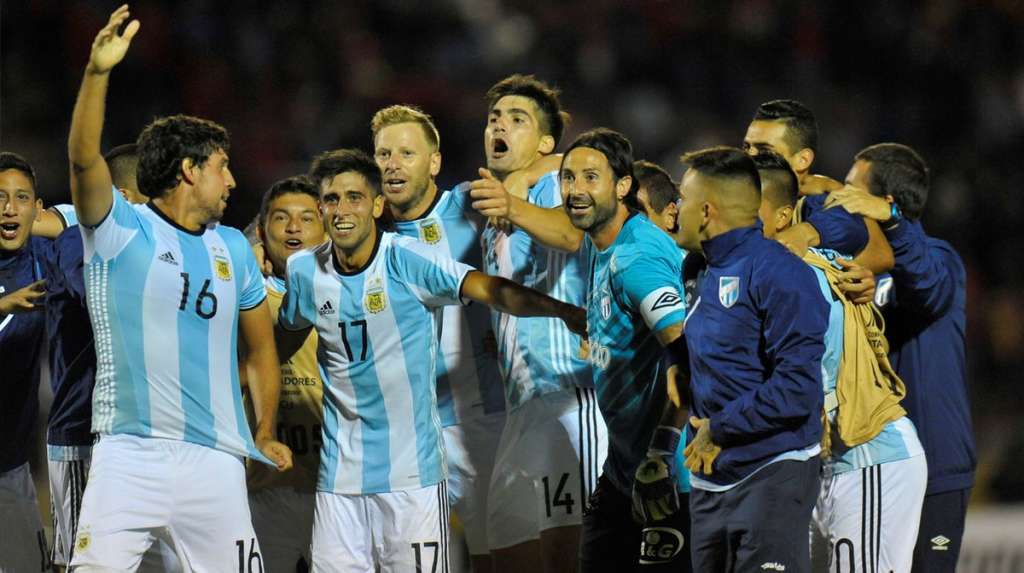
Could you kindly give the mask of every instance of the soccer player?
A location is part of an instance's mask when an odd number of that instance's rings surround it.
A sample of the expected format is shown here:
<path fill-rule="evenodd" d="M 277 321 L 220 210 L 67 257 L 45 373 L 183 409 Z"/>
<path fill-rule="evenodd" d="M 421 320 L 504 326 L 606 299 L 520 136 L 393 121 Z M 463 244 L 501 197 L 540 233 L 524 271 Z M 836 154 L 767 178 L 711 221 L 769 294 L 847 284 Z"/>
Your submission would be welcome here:
<path fill-rule="evenodd" d="M 636 197 L 644 213 L 650 221 L 667 233 L 671 234 L 675 232 L 677 221 L 677 202 L 679 198 L 678 186 L 664 169 L 658 165 L 645 160 L 637 160 L 633 167 L 638 186 Z"/>
<path fill-rule="evenodd" d="M 323 418 L 322 394 L 323 388 L 316 356 L 318 339 L 315 332 L 310 332 L 294 355 L 280 364 L 282 385 L 278 410 L 276 434 L 292 450 L 294 468 L 287 472 L 278 472 L 260 462 L 249 462 L 247 470 L 247 481 L 253 525 L 261 546 L 264 570 L 286 572 L 307 571 L 310 563 L 309 549 L 311 542 Z M 286 261 L 291 255 L 324 242 L 325 234 L 318 208 L 319 195 L 316 186 L 305 176 L 297 176 L 275 182 L 264 195 L 259 212 L 257 230 L 272 270 L 265 280 L 268 304 L 275 322 L 285 294 Z"/>
<path fill-rule="evenodd" d="M 69 140 L 72 197 L 83 235 L 87 301 L 96 340 L 97 368 L 91 429 L 100 436 L 95 446 L 79 522 L 72 567 L 79 571 L 135 570 L 142 555 L 157 537 L 171 545 L 184 569 L 251 570 L 260 565 L 259 546 L 253 531 L 245 490 L 243 457 L 254 457 L 284 470 L 292 465 L 288 448 L 272 438 L 280 375 L 262 277 L 246 241 L 239 231 L 216 225 L 235 182 L 228 166 L 229 140 L 225 129 L 211 122 L 187 116 L 160 117 L 144 129 L 138 140 L 140 190 L 153 198 L 147 205 L 132 206 L 113 188 L 109 169 L 99 150 L 110 70 L 122 60 L 141 24 L 130 21 L 127 5 L 116 9 L 94 41 L 72 118 Z M 238 375 L 236 344 L 239 331 L 247 346 L 253 372 L 248 382 L 258 413 L 255 441 L 245 421 Z"/>
<path fill-rule="evenodd" d="M 687 436 L 686 465 L 691 471 L 691 549 L 694 571 L 809 571 L 808 529 L 819 485 L 822 393 L 821 365 L 829 309 L 812 269 L 780 244 L 764 237 L 757 217 L 761 201 L 760 180 L 753 160 L 738 148 L 718 147 L 687 154 L 682 160 L 690 166 L 682 179 L 679 221 L 682 247 L 703 252 L 708 266 L 685 326 L 690 356 L 693 409 Z"/>
<path fill-rule="evenodd" d="M 607 448 L 607 431 L 599 414 L 590 367 L 580 354 L 581 339 L 551 318 L 520 318 L 499 312 L 492 314 L 509 411 L 497 455 L 488 504 L 488 540 L 496 571 L 519 572 L 540 566 L 548 573 L 576 571 L 576 551 L 566 549 L 578 547 L 582 512 L 596 483 Z M 487 168 L 470 186 L 473 207 L 485 216 L 509 220 L 512 230 L 488 225 L 483 234 L 484 263 L 488 273 L 508 278 L 570 304 L 583 305 L 586 267 L 578 249 L 583 233 L 572 226 L 561 206 L 555 151 L 569 116 L 562 110 L 557 91 L 532 76 L 513 75 L 498 82 L 488 91 L 488 117 L 483 136 Z M 523 200 L 509 193 L 506 186 L 518 174 L 551 165 Z M 571 243 L 566 252 L 546 247 L 552 240 Z"/>
<path fill-rule="evenodd" d="M 35 171 L 26 160 L 15 153 L 0 152 L 0 361 L 4 369 L 0 409 L 0 436 L 3 442 L 0 452 L 0 571 L 49 571 L 49 558 L 28 461 L 28 447 L 38 413 L 38 390 L 40 378 L 40 352 L 43 348 L 45 323 L 43 308 L 46 277 L 43 265 L 49 245 L 48 240 L 30 236 L 32 225 L 43 205 L 35 195 Z"/>
<path fill-rule="evenodd" d="M 47 436 L 47 452 L 53 533 L 52 561 L 55 566 L 66 568 L 72 558 L 76 530 L 90 465 L 93 437 L 91 430 L 92 397 L 96 368 L 96 359 L 92 326 L 86 306 L 82 236 L 72 208 L 66 220 L 71 226 L 57 237 L 46 260 L 47 288 L 46 313 L 51 384 L 54 395 L 49 414 Z M 148 198 L 138 190 L 136 174 L 138 159 L 135 144 L 125 144 L 111 149 L 104 157 L 109 167 L 112 183 L 128 202 L 134 204 L 144 203 Z M 161 554 L 167 565 L 173 564 L 173 552 L 154 546 L 143 561 L 142 570 L 156 570 L 162 566 Z"/>
<path fill-rule="evenodd" d="M 926 163 L 912 148 L 894 143 L 882 143 L 860 150 L 846 178 L 847 187 L 832 194 L 829 201 L 880 223 L 896 257 L 890 284 L 880 281 L 876 300 L 884 307 L 892 366 L 907 385 L 908 396 L 905 402 L 910 419 L 915 423 L 928 460 L 928 480 L 913 559 L 913 572 L 954 572 L 960 551 L 966 509 L 974 479 L 976 457 L 965 376 L 964 338 L 965 328 L 966 271 L 959 255 L 948 242 L 927 235 L 920 221 L 929 192 L 929 175 Z"/>
<path fill-rule="evenodd" d="M 290 356 L 294 338 L 303 338 L 314 326 L 319 336 L 318 360 L 325 374 L 324 427 L 312 547 L 314 571 L 368 571 L 448 570 L 448 522 L 445 454 L 435 393 L 441 307 L 473 300 L 511 314 L 558 317 L 576 332 L 585 332 L 584 310 L 522 287 L 506 279 L 486 275 L 445 256 L 443 251 L 409 237 L 383 232 L 376 222 L 385 209 L 381 170 L 373 159 L 356 150 L 337 150 L 316 157 L 310 175 L 319 186 L 322 217 L 331 242 L 289 258 L 286 293 L 280 316 L 282 356 Z"/>
<path fill-rule="evenodd" d="M 843 326 L 858 325 L 857 310 L 845 311 L 843 302 L 835 296 L 824 274 L 816 268 L 824 297 L 830 304 L 830 321 L 825 340 L 826 348 L 822 361 L 826 411 L 831 429 L 829 439 L 831 450 L 823 460 L 822 484 L 813 515 L 811 530 L 811 555 L 815 570 L 832 571 L 848 566 L 855 571 L 910 571 L 928 472 L 925 456 L 915 428 L 899 403 L 907 393 L 902 381 L 872 376 L 873 368 L 859 368 L 864 362 L 851 353 L 845 357 L 859 369 L 840 368 L 844 352 L 853 343 L 846 336 L 861 335 L 863 342 L 858 348 L 868 348 L 869 338 L 861 328 Z M 767 239 L 792 224 L 792 213 L 799 195 L 796 176 L 783 158 L 776 154 L 763 152 L 754 157 L 761 178 L 762 200 L 759 214 Z M 818 264 L 831 264 L 836 270 L 836 286 L 850 281 L 851 274 L 842 271 L 844 258 L 835 252 L 812 249 L 819 257 Z M 873 352 L 865 352 L 868 360 L 874 360 Z"/>
<path fill-rule="evenodd" d="M 443 307 L 437 367 L 438 404 L 447 454 L 449 495 L 463 528 L 474 570 L 490 572 L 487 539 L 487 498 L 498 442 L 505 423 L 505 400 L 496 354 L 486 341 L 494 339 L 488 307 L 481 305 Z M 397 233 L 417 239 L 442 251 L 446 256 L 475 268 L 482 268 L 480 241 L 486 221 L 471 208 L 465 189 L 439 190 L 434 180 L 441 166 L 440 137 L 430 117 L 415 107 L 397 105 L 378 110 L 371 122 L 375 159 L 382 172 L 385 204 Z"/>
<path fill-rule="evenodd" d="M 589 266 L 588 326 L 589 352 L 600 407 L 608 426 L 609 453 L 584 519 L 580 569 L 585 572 L 689 571 L 689 516 L 679 505 L 680 494 L 689 489 L 681 465 L 681 430 L 686 413 L 668 400 L 667 364 L 687 366 L 682 332 L 685 310 L 682 298 L 682 254 L 669 236 L 641 215 L 637 201 L 631 144 L 623 135 L 607 129 L 597 129 L 580 134 L 565 153 L 559 176 L 564 209 L 573 225 L 586 233 L 582 249 Z M 667 349 L 669 361 L 662 363 L 663 348 Z"/>
<path fill-rule="evenodd" d="M 809 173 L 816 156 L 819 136 L 817 123 L 813 112 L 799 101 L 783 99 L 762 103 L 757 109 L 744 137 L 743 149 L 753 156 L 767 150 L 783 156 L 797 175 L 801 194 L 805 196 L 798 210 L 801 222 L 778 234 L 776 238 L 800 256 L 810 247 L 817 246 L 855 255 L 855 262 L 878 273 L 886 272 L 893 264 L 892 252 L 876 222 L 853 217 L 842 209 L 822 212 L 827 192 L 843 187 L 840 183 L 830 178 Z"/>

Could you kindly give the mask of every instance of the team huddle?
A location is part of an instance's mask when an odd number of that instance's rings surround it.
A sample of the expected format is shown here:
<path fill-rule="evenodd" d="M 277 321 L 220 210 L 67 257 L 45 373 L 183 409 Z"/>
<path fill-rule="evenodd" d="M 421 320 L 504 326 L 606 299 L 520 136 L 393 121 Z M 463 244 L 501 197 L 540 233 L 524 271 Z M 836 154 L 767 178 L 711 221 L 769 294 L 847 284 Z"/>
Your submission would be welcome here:
<path fill-rule="evenodd" d="M 562 145 L 569 117 L 556 90 L 533 76 L 512 74 L 486 92 L 485 165 L 452 189 L 440 189 L 442 133 L 425 111 L 407 103 L 382 108 L 369 119 L 372 154 L 355 148 L 327 150 L 313 158 L 307 171 L 272 184 L 246 232 L 219 224 L 234 188 L 228 131 L 213 121 L 182 115 L 157 118 L 135 141 L 100 154 L 108 80 L 141 27 L 124 5 L 114 12 L 93 43 L 72 117 L 68 145 L 71 204 L 42 209 L 31 164 L 15 153 L 0 152 L 0 354 L 4 359 L 0 462 L 0 572 L 51 571 L 370 572 L 955 571 L 975 462 L 964 371 L 965 269 L 952 246 L 925 233 L 919 221 L 928 195 L 928 167 L 912 148 L 889 142 L 858 152 L 843 183 L 812 172 L 819 132 L 812 111 L 795 100 L 773 100 L 759 106 L 741 141 L 684 154 L 681 182 L 654 163 L 635 159 L 631 141 L 617 130 L 595 128 Z M 48 548 L 28 463 L 42 359 L 47 360 L 54 396 L 46 432 L 53 538 Z"/>

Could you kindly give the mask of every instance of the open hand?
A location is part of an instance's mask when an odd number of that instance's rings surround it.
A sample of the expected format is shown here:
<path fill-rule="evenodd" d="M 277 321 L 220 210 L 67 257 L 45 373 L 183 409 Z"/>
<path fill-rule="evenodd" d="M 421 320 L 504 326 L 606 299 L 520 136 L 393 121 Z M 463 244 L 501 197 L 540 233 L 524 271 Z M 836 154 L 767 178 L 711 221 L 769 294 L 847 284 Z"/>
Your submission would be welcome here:
<path fill-rule="evenodd" d="M 89 73 L 102 74 L 107 73 L 123 59 L 133 38 L 140 28 L 139 20 L 132 20 L 120 34 L 119 29 L 130 16 L 128 5 L 124 4 L 112 13 L 105 27 L 100 30 L 93 43 L 87 69 Z"/>
<path fill-rule="evenodd" d="M 849 213 L 873 219 L 879 222 L 887 222 L 891 216 L 891 204 L 887 199 L 872 195 L 864 188 L 848 185 L 839 190 L 831 192 L 825 202 L 825 208 L 844 207 Z"/>

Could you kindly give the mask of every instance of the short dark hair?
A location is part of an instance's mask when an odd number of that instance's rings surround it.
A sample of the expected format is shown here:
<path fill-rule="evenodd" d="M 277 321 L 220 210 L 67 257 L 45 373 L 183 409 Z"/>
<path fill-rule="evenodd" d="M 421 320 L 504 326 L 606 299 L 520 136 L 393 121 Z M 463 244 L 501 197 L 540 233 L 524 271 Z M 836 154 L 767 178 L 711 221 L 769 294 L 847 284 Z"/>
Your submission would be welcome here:
<path fill-rule="evenodd" d="M 807 106 L 797 100 L 787 99 L 779 99 L 762 103 L 757 109 L 752 120 L 771 121 L 781 121 L 787 126 L 786 135 L 787 142 L 794 152 L 807 147 L 816 153 L 818 145 L 818 128 L 815 116 Z"/>
<path fill-rule="evenodd" d="M 178 184 L 182 160 L 189 159 L 197 166 L 202 167 L 212 154 L 220 150 L 227 154 L 230 147 L 230 139 L 227 130 L 215 122 L 187 115 L 173 115 L 155 120 L 142 131 L 137 141 L 138 165 L 137 177 L 139 189 L 143 194 L 154 198 L 163 196 Z"/>
<path fill-rule="evenodd" d="M 631 187 L 622 201 L 631 211 L 643 211 L 637 196 L 638 188 L 638 181 L 634 173 L 633 166 L 634 162 L 633 157 L 632 145 L 626 137 L 618 132 L 607 128 L 599 127 L 585 132 L 579 135 L 566 150 L 562 161 L 564 166 L 565 159 L 573 149 L 583 147 L 593 149 L 602 153 L 608 162 L 617 180 L 627 176 L 631 177 Z"/>
<path fill-rule="evenodd" d="M 869 191 L 876 196 L 891 196 L 906 217 L 913 220 L 919 219 L 923 212 L 929 194 L 929 170 L 923 158 L 913 149 L 905 145 L 894 143 L 880 143 L 867 147 L 856 154 L 855 159 L 870 163 L 869 180 Z"/>
<path fill-rule="evenodd" d="M 259 221 L 261 225 L 266 222 L 266 218 L 269 212 L 270 204 L 277 198 L 287 194 L 303 194 L 312 197 L 315 201 L 319 201 L 319 195 L 317 187 L 308 176 L 301 175 L 286 178 L 275 182 L 265 193 L 262 198 L 259 213 Z"/>
<path fill-rule="evenodd" d="M 687 153 L 681 157 L 681 161 L 692 169 L 705 176 L 716 178 L 721 178 L 744 181 L 760 194 L 761 183 L 757 168 L 752 158 L 741 149 L 727 146 L 717 146 L 705 149 Z"/>
<path fill-rule="evenodd" d="M 121 188 L 130 188 L 134 189 L 138 187 L 137 174 L 139 160 L 137 143 L 129 143 L 117 146 L 111 149 L 104 155 L 114 186 Z"/>
<path fill-rule="evenodd" d="M 648 201 L 655 212 L 660 213 L 670 204 L 680 197 L 677 185 L 663 168 L 652 162 L 645 160 L 636 160 L 633 165 L 633 169 L 639 188 L 646 189 Z"/>
<path fill-rule="evenodd" d="M 763 196 L 767 198 L 771 205 L 776 208 L 795 205 L 799 197 L 799 183 L 796 175 L 787 161 L 777 153 L 765 150 L 752 157 L 761 180 Z"/>
<path fill-rule="evenodd" d="M 374 198 L 382 193 L 382 177 L 380 168 L 370 156 L 358 149 L 340 149 L 321 153 L 315 157 L 310 168 L 309 177 L 318 189 L 326 182 L 331 181 L 335 176 L 348 172 L 355 172 L 364 176 L 371 186 Z"/>
<path fill-rule="evenodd" d="M 22 172 L 29 180 L 32 186 L 33 191 L 35 191 L 36 183 L 36 178 L 34 170 L 30 163 L 23 157 L 17 153 L 4 151 L 0 153 L 0 171 L 4 171 L 12 169 Z"/>
<path fill-rule="evenodd" d="M 560 91 L 531 75 L 514 74 L 498 82 L 486 92 L 489 112 L 501 98 L 513 95 L 521 96 L 529 99 L 534 102 L 540 112 L 540 128 L 543 133 L 552 136 L 557 147 L 564 132 L 564 128 L 570 122 L 570 115 L 563 110 L 559 98 Z"/>

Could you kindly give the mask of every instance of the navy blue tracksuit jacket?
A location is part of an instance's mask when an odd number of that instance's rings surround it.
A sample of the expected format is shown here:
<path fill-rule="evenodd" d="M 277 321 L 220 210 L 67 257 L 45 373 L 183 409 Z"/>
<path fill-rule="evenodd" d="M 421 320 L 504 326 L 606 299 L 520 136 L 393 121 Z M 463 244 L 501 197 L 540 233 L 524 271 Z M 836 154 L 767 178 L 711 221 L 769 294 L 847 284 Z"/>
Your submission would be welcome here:
<path fill-rule="evenodd" d="M 969 488 L 973 485 L 976 456 L 966 385 L 965 332 L 966 272 L 962 260 L 949 243 L 926 235 L 918 221 L 903 221 L 895 228 L 885 232 L 895 255 L 895 265 L 891 272 L 894 286 L 892 300 L 877 300 L 883 304 L 892 365 L 907 386 L 907 396 L 902 403 L 916 427 L 928 460 L 928 495 Z"/>
<path fill-rule="evenodd" d="M 780 454 L 813 446 L 820 441 L 822 430 L 820 419 L 823 399 L 821 365 L 829 310 L 812 268 L 776 241 L 764 239 L 761 224 L 735 229 L 701 244 L 708 264 L 685 327 L 692 372 L 693 415 L 711 420 L 712 440 L 724 449 L 714 462 L 712 475 L 696 474 L 699 478 L 722 486 L 738 482 Z M 694 429 L 688 426 L 688 439 L 692 440 Z"/>

